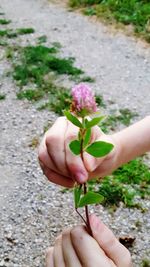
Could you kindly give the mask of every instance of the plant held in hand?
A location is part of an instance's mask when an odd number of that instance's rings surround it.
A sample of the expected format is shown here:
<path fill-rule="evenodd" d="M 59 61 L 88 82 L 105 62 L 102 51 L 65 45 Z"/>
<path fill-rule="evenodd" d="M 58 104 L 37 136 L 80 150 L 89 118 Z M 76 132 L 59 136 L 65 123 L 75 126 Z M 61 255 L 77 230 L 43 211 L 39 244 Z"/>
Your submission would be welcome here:
<path fill-rule="evenodd" d="M 86 84 L 80 84 L 72 88 L 72 103 L 69 111 L 65 111 L 64 113 L 68 120 L 70 121 L 79 128 L 78 139 L 72 141 L 69 145 L 71 151 L 76 155 L 80 155 L 83 160 L 83 152 L 85 151 L 94 157 L 102 157 L 106 155 L 113 149 L 113 144 L 102 141 L 97 141 L 90 144 L 91 136 L 91 128 L 99 123 L 105 117 L 103 116 L 98 117 L 96 116 L 90 119 L 89 118 L 90 115 L 98 115 L 97 108 L 95 98 L 91 90 Z M 82 184 L 76 184 L 74 190 L 74 194 L 75 208 L 78 214 L 81 216 L 85 223 L 90 234 L 92 235 L 92 233 L 89 220 L 88 207 L 89 204 L 96 204 L 102 202 L 103 196 L 97 193 L 87 190 L 87 184 L 86 183 Z M 85 207 L 86 221 L 82 216 L 77 210 L 81 207 Z"/>

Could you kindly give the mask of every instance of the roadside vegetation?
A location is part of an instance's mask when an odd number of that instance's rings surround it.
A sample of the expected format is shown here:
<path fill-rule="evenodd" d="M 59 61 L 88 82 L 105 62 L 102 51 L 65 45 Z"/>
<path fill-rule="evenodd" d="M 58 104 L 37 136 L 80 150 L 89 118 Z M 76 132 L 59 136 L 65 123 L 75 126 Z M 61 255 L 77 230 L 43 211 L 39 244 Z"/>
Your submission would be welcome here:
<path fill-rule="evenodd" d="M 104 200 L 103 205 L 108 206 L 114 206 L 114 207 L 118 206 L 121 201 L 123 203 L 125 207 L 134 207 L 139 208 L 144 212 L 145 210 L 142 204 L 142 199 L 148 199 L 150 194 L 150 172 L 149 168 L 143 161 L 142 157 L 134 160 L 133 160 L 114 171 L 112 175 L 106 177 L 100 181 L 101 180 L 90 181 L 89 183 L 89 187 L 91 188 L 95 187 L 95 184 L 99 185 L 98 186 L 96 191 L 103 195 L 104 196 Z"/>
<path fill-rule="evenodd" d="M 129 1 L 125 0 L 86 0 L 80 1 L 82 0 L 69 0 L 69 6 L 72 8 L 79 8 L 85 15 L 92 16 L 96 16 L 101 19 L 105 22 L 112 24 L 117 23 L 117 25 L 131 25 L 133 29 L 133 33 L 137 36 L 139 36 L 143 38 L 148 42 L 150 42 L 150 4 L 149 0 L 133 0 Z"/>
<path fill-rule="evenodd" d="M 0 100 L 4 100 L 6 97 L 6 95 L 5 94 L 1 94 L 0 92 Z"/>

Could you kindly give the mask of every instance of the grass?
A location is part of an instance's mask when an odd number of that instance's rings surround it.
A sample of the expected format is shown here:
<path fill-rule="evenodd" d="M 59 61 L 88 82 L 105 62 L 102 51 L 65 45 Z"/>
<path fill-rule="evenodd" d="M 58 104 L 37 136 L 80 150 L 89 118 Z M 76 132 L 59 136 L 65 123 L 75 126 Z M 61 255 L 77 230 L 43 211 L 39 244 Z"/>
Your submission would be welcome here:
<path fill-rule="evenodd" d="M 35 138 L 34 136 L 29 144 L 29 147 L 32 147 L 34 149 L 38 147 L 40 143 L 39 141 L 39 137 L 35 136 Z"/>
<path fill-rule="evenodd" d="M 42 44 L 46 42 L 47 40 L 47 36 L 45 35 L 43 35 L 39 37 L 38 37 L 37 41 L 38 39 L 38 44 Z"/>
<path fill-rule="evenodd" d="M 14 62 L 13 67 L 13 77 L 16 82 L 20 88 L 19 92 L 17 94 L 17 99 L 22 99 L 26 98 L 30 101 L 34 102 L 42 100 L 43 103 L 37 109 L 42 109 L 46 108 L 53 111 L 58 114 L 62 116 L 64 108 L 69 108 L 71 102 L 71 98 L 70 91 L 66 88 L 56 85 L 56 82 L 58 75 L 65 75 L 73 79 L 77 78 L 80 79 L 80 76 L 84 74 L 82 70 L 74 66 L 74 58 L 59 58 L 60 45 L 53 43 L 54 46 L 50 47 L 45 46 L 42 44 L 38 44 L 35 46 L 17 47 L 13 49 L 9 47 L 6 52 L 7 57 Z M 86 80 L 90 81 L 90 77 L 85 77 Z M 25 88 L 29 86 L 29 90 Z M 103 102 L 101 100 L 99 96 L 99 101 Z"/>
<path fill-rule="evenodd" d="M 127 126 L 129 126 L 131 123 L 132 119 L 138 116 L 138 114 L 126 108 L 125 109 L 121 109 L 119 110 L 119 114 L 116 115 L 115 113 L 110 115 L 102 122 L 100 126 L 102 130 L 106 133 L 111 132 L 109 131 L 114 131 L 120 123 L 121 124 Z"/>
<path fill-rule="evenodd" d="M 142 208 L 141 201 L 142 199 L 146 199 L 149 197 L 150 191 L 150 170 L 147 165 L 143 162 L 142 158 L 138 158 L 124 165 L 117 170 L 110 176 L 105 177 L 104 179 L 98 182 L 96 182 L 98 184 L 98 188 L 97 192 L 98 192 L 104 196 L 104 200 L 103 204 L 106 206 L 114 205 L 118 206 L 120 202 L 123 202 L 126 207 L 133 207 Z M 95 186 L 95 181 L 90 181 L 89 183 L 89 187 L 93 188 Z"/>
<path fill-rule="evenodd" d="M 0 19 L 0 20 L 0 24 L 2 25 L 6 25 L 12 22 L 10 21 L 12 20 Z"/>
<path fill-rule="evenodd" d="M 8 30 L 0 30 L 0 37 L 2 37 L 7 36 Z"/>
<path fill-rule="evenodd" d="M 141 267 L 150 267 L 150 260 L 147 258 L 146 258 L 142 260 Z"/>
<path fill-rule="evenodd" d="M 10 38 L 9 39 L 15 38 L 20 35 L 30 34 L 35 32 L 36 31 L 32 28 L 19 28 L 15 30 L 11 29 L 0 30 L 0 37 Z"/>
<path fill-rule="evenodd" d="M 36 31 L 32 28 L 19 28 L 16 30 L 18 35 L 20 35 L 31 34 L 35 32 Z"/>
<path fill-rule="evenodd" d="M 27 85 L 30 81 L 34 83 L 38 86 L 42 86 L 42 85 L 44 81 L 44 76 L 48 74 L 50 72 L 54 72 L 57 74 L 61 75 L 63 74 L 77 76 L 83 73 L 83 71 L 73 66 L 74 60 L 71 58 L 60 58 L 56 55 L 58 51 L 58 49 L 54 47 L 49 48 L 45 46 L 41 45 L 36 45 L 38 46 L 29 46 L 22 48 L 19 52 L 19 63 L 14 66 L 14 79 L 18 81 L 21 86 Z"/>
<path fill-rule="evenodd" d="M 90 16 L 95 15 L 110 23 L 114 23 L 115 22 L 126 25 L 132 25 L 135 34 L 144 37 L 149 43 L 150 41 L 150 2 L 146 0 L 133 0 L 129 1 L 125 0 L 117 0 L 119 1 L 113 0 L 69 0 L 69 5 L 73 8 L 81 8 L 82 6 L 84 14 L 88 15 Z"/>
<path fill-rule="evenodd" d="M 6 97 L 6 95 L 4 94 L 0 94 L 0 100 L 4 100 Z"/>

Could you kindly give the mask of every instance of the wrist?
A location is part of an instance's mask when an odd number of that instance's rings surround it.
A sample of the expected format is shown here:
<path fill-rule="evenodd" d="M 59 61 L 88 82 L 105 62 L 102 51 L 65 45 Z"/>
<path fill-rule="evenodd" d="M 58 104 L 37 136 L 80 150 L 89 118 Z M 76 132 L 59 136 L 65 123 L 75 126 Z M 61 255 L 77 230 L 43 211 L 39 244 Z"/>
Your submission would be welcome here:
<path fill-rule="evenodd" d="M 118 168 L 126 162 L 126 148 L 120 134 L 120 132 L 113 134 L 112 137 L 113 140 L 115 145 L 115 159 L 114 157 L 115 164 L 114 169 L 117 169 Z"/>

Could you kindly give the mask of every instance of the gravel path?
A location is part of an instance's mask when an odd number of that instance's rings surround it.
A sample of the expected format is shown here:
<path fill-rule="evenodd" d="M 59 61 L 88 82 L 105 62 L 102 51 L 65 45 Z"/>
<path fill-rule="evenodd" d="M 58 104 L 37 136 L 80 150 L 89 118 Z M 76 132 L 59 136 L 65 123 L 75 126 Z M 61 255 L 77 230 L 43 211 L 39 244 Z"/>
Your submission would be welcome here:
<path fill-rule="evenodd" d="M 52 241 L 54 236 L 66 225 L 72 225 L 79 220 L 72 211 L 72 199 L 70 193 L 63 194 L 58 187 L 47 182 L 44 178 L 38 165 L 37 158 L 37 152 L 29 145 L 34 137 L 41 137 L 43 133 L 43 127 L 47 121 L 52 122 L 56 119 L 55 114 L 46 111 L 40 112 L 38 111 L 26 101 L 18 101 L 16 98 L 16 87 L 11 79 L 5 76 L 6 71 L 10 69 L 9 63 L 3 57 L 4 49 L 0 48 L 0 92 L 6 93 L 6 99 L 0 102 L 0 219 L 0 266 L 21 267 L 39 267 L 44 266 L 44 250 Z M 35 28 L 36 32 L 31 39 L 44 34 L 48 36 L 48 43 L 55 42 L 59 42 L 63 45 L 62 54 L 65 56 L 71 56 L 75 57 L 77 66 L 85 70 L 88 75 L 96 78 L 96 83 L 92 86 L 98 93 L 103 94 L 106 101 L 115 100 L 116 103 L 114 107 L 135 109 L 141 118 L 149 113 L 150 101 L 150 49 L 130 38 L 124 36 L 120 33 L 114 35 L 104 26 L 97 22 L 90 22 L 87 18 L 75 13 L 69 12 L 57 5 L 48 4 L 48 2 L 43 0 L 0 0 L 0 4 L 1 10 L 5 13 L 7 18 L 12 20 L 11 27 L 15 28 L 26 27 L 31 27 Z M 97 207 L 97 213 L 101 215 L 106 223 L 112 227 L 116 234 L 131 234 L 136 236 L 136 243 L 132 251 L 135 266 L 139 266 L 139 262 L 149 254 L 149 239 L 148 234 L 150 226 L 149 213 L 147 212 L 143 214 L 137 209 L 131 210 L 120 207 L 113 216 L 106 210 L 101 207 Z M 21 42 L 27 41 L 26 37 L 22 37 Z M 137 221 L 139 221 L 139 225 L 135 226 Z M 148 203 L 144 202 L 147 208 Z"/>

